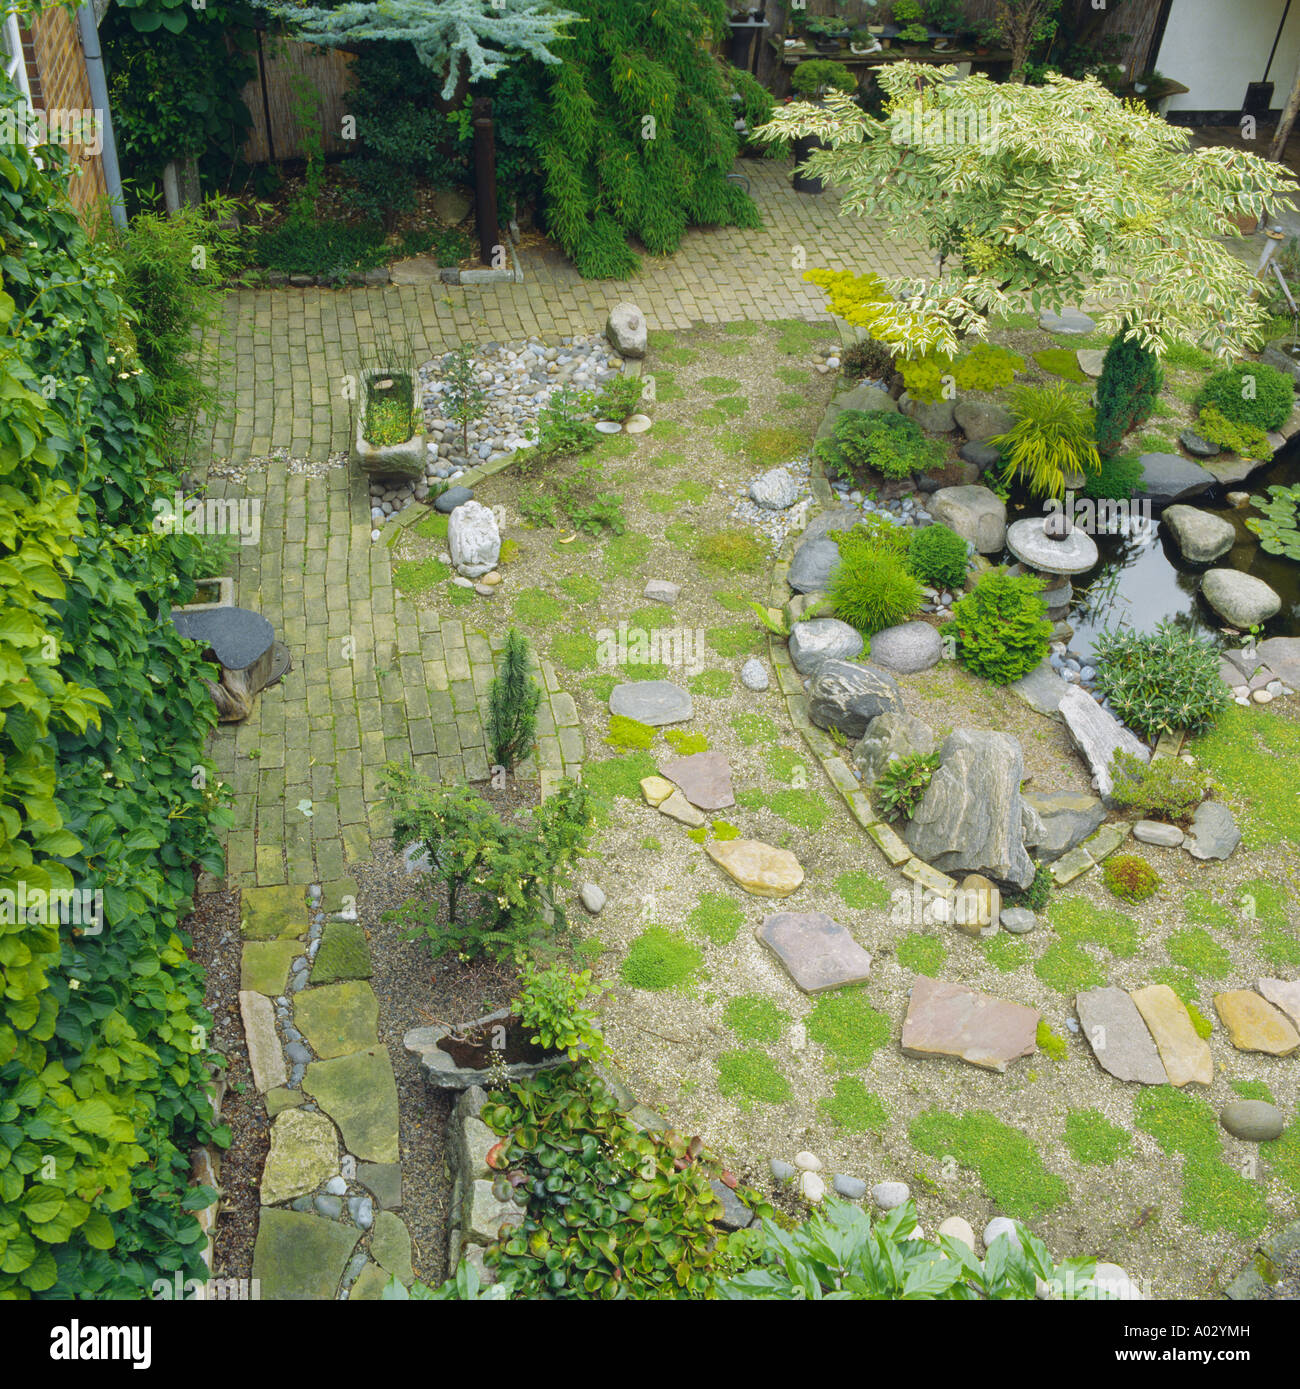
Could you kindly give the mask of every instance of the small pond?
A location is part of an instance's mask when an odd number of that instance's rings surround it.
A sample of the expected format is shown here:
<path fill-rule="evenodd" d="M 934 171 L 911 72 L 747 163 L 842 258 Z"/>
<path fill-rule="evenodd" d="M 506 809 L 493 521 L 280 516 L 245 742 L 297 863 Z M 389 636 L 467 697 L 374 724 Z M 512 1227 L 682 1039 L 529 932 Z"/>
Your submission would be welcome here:
<path fill-rule="evenodd" d="M 1131 534 L 1095 534 L 1101 560 L 1095 567 L 1074 577 L 1075 596 L 1068 619 L 1076 631 L 1070 647 L 1084 657 L 1091 655 L 1095 638 L 1101 631 L 1121 626 L 1151 632 L 1162 621 L 1172 621 L 1222 645 L 1230 644 L 1221 620 L 1199 597 L 1199 580 L 1206 567 L 1184 562 L 1176 543 L 1154 512 L 1151 528 L 1136 527 Z M 1266 554 L 1259 547 L 1258 539 L 1245 525 L 1246 517 L 1259 514 L 1252 508 L 1233 509 L 1226 501 L 1226 491 L 1262 492 L 1270 484 L 1293 485 L 1300 477 L 1300 436 L 1245 481 L 1221 485 L 1187 503 L 1227 519 L 1237 531 L 1238 543 L 1215 564 L 1246 572 L 1270 585 L 1282 599 L 1281 612 L 1265 626 L 1263 636 L 1300 636 L 1300 565 L 1283 557 Z M 1008 521 L 1040 513 L 1041 505 L 1013 498 L 1008 507 Z M 1014 559 L 1006 553 L 1003 563 Z"/>

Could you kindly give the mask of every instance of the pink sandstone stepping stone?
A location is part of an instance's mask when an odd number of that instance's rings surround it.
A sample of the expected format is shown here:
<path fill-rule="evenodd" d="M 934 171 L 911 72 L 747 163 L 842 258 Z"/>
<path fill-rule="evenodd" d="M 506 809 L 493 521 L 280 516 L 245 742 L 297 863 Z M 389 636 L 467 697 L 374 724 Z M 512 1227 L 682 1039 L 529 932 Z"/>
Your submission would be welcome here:
<path fill-rule="evenodd" d="M 1293 1024 L 1300 1028 L 1300 980 L 1285 981 L 1277 978 L 1260 978 L 1256 983 L 1256 988 L 1262 996 L 1289 1017 Z"/>
<path fill-rule="evenodd" d="M 986 994 L 959 983 L 941 981 L 922 976 L 916 979 L 904 1022 L 901 1047 L 905 1055 L 918 1057 L 951 1056 L 1003 1074 L 1009 1061 L 1032 1054 L 1036 1048 L 1036 1031 L 1040 1016 L 1039 1011 Z"/>
<path fill-rule="evenodd" d="M 1211 1085 L 1213 1078 L 1213 1066 L 1208 1042 L 1197 1034 L 1186 1008 L 1176 993 L 1166 985 L 1150 985 L 1129 992 L 1156 1044 L 1170 1083 L 1177 1087 L 1192 1083 Z"/>
<path fill-rule="evenodd" d="M 803 913 L 778 912 L 766 919 L 756 933 L 757 938 L 777 956 L 801 990 L 810 994 L 862 982 L 868 978 L 871 958 L 868 952 L 858 945 L 846 928 L 822 912 Z"/>
<path fill-rule="evenodd" d="M 677 759 L 663 765 L 660 769 L 662 775 L 676 784 L 689 802 L 703 811 L 714 811 L 735 805 L 731 781 L 731 774 L 726 755 L 717 751 L 707 751 Z"/>
<path fill-rule="evenodd" d="M 1136 1005 L 1124 990 L 1110 985 L 1077 994 L 1075 1004 L 1082 1029 L 1100 1066 L 1118 1079 L 1146 1085 L 1166 1085 L 1168 1079 L 1156 1045 Z"/>
<path fill-rule="evenodd" d="M 1252 990 L 1232 990 L 1214 995 L 1215 1008 L 1228 1031 L 1233 1046 L 1240 1050 L 1279 1056 L 1291 1055 L 1300 1045 L 1300 1035 L 1285 1014 Z"/>
<path fill-rule="evenodd" d="M 745 890 L 753 895 L 779 898 L 788 896 L 799 888 L 805 878 L 802 867 L 793 853 L 755 840 L 738 839 L 730 841 L 709 841 L 704 847 L 708 856 Z"/>

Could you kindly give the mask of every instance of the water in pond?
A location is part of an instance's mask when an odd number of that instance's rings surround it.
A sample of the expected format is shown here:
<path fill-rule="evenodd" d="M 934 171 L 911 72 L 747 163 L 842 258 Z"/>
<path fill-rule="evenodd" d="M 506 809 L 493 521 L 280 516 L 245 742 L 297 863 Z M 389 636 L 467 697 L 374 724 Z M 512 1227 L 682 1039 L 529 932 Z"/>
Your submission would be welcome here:
<path fill-rule="evenodd" d="M 1101 556 L 1095 568 L 1074 577 L 1075 597 L 1068 620 L 1076 631 L 1070 648 L 1085 657 L 1091 654 L 1097 633 L 1117 626 L 1152 632 L 1160 622 L 1171 621 L 1226 646 L 1230 639 L 1223 632 L 1224 624 L 1199 596 L 1200 576 L 1208 566 L 1188 565 L 1156 511 L 1151 528 L 1137 527 L 1131 535 L 1094 535 Z M 1300 563 L 1262 552 L 1257 538 L 1244 524 L 1246 517 L 1259 514 L 1252 508 L 1233 509 L 1227 505 L 1226 491 L 1237 490 L 1260 493 L 1270 484 L 1292 485 L 1300 479 L 1300 437 L 1246 481 L 1219 486 L 1187 503 L 1228 520 L 1237 532 L 1237 544 L 1214 564 L 1243 571 L 1269 584 L 1282 598 L 1281 612 L 1265 626 L 1263 636 L 1300 636 Z M 1014 499 L 1008 508 L 1010 520 L 1041 513 L 1040 505 Z M 1002 559 L 1006 564 L 1014 561 L 1008 552 Z"/>

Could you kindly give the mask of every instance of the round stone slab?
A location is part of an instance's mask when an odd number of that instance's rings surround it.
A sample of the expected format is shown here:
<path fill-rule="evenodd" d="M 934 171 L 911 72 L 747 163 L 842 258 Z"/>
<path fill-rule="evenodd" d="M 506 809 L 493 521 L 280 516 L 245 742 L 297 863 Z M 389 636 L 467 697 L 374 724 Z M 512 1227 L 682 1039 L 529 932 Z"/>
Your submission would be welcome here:
<path fill-rule="evenodd" d="M 237 607 L 221 607 L 193 613 L 177 612 L 173 614 L 173 624 L 180 635 L 188 639 L 203 641 L 214 653 L 222 666 L 233 671 L 243 670 L 259 659 L 274 642 L 274 630 L 270 622 L 258 613 Z"/>
<path fill-rule="evenodd" d="M 810 994 L 863 982 L 869 977 L 871 955 L 860 947 L 846 928 L 822 912 L 803 913 L 779 912 L 766 919 L 756 933 L 757 938 L 779 959 L 800 989 Z"/>
<path fill-rule="evenodd" d="M 655 727 L 682 722 L 693 716 L 693 702 L 690 694 L 669 681 L 640 681 L 617 685 L 610 694 L 609 706 L 611 714 L 621 715 Z"/>
<path fill-rule="evenodd" d="M 1006 547 L 1023 563 L 1044 573 L 1070 575 L 1087 571 L 1098 562 L 1099 552 L 1092 538 L 1077 528 L 1062 539 L 1055 539 L 1045 535 L 1043 519 L 1027 518 L 1011 524 L 1006 533 Z"/>

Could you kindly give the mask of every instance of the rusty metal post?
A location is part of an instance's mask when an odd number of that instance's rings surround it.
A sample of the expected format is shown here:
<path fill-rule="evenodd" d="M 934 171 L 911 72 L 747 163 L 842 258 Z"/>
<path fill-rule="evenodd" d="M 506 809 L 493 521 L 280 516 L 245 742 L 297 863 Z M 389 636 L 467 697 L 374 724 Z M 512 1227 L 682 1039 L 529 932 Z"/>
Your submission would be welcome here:
<path fill-rule="evenodd" d="M 494 129 L 491 98 L 476 98 L 471 106 L 474 135 L 475 184 L 475 206 L 479 239 L 480 257 L 485 266 L 492 266 L 496 247 L 501 244 L 499 232 L 495 170 Z"/>

